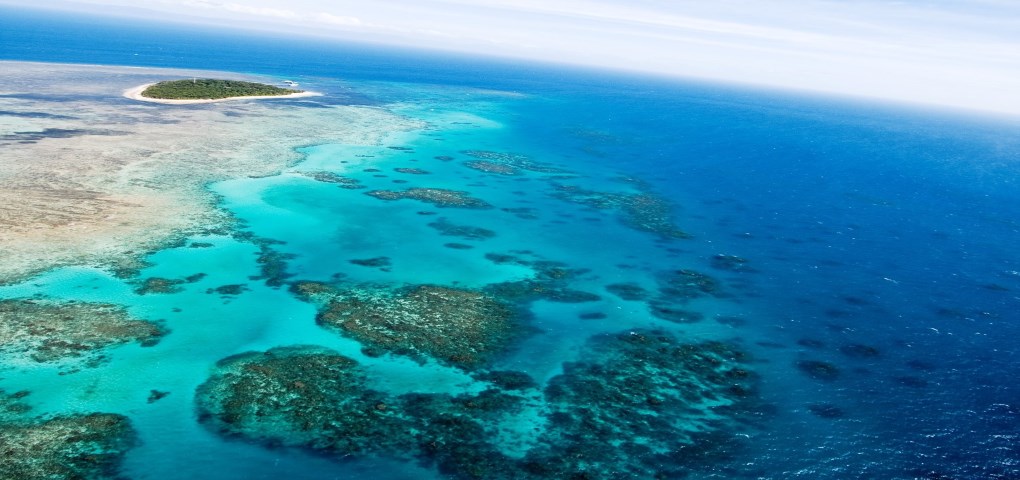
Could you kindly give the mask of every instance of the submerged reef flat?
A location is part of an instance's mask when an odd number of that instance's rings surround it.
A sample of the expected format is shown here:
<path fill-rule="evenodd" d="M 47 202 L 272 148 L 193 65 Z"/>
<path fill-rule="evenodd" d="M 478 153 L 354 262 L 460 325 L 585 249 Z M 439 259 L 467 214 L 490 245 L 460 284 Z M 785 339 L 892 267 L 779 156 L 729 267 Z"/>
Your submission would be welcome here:
<path fill-rule="evenodd" d="M 464 166 L 470 168 L 487 173 L 491 173 L 503 175 L 521 175 L 521 170 L 510 165 L 480 160 L 474 160 L 472 161 L 467 161 L 463 163 Z"/>
<path fill-rule="evenodd" d="M 343 176 L 332 172 L 324 171 L 316 171 L 312 172 L 301 172 L 301 174 L 320 182 L 338 184 L 341 188 L 354 189 L 364 188 L 357 179 Z"/>
<path fill-rule="evenodd" d="M 355 361 L 331 351 L 315 347 L 276 348 L 264 353 L 247 353 L 224 359 L 217 364 L 217 372 L 197 390 L 197 400 L 200 421 L 222 434 L 243 435 L 246 439 L 290 446 L 306 446 L 342 455 L 385 449 L 391 440 L 393 410 L 387 407 L 387 399 L 383 394 L 365 388 L 365 376 Z"/>
<path fill-rule="evenodd" d="M 420 460 L 455 478 L 523 478 L 490 474 L 514 470 L 512 460 L 500 453 L 487 434 L 493 430 L 495 421 L 520 407 L 523 397 L 518 393 L 501 393 L 490 389 L 476 395 L 410 394 L 395 396 L 367 388 L 365 374 L 354 360 L 318 347 L 285 347 L 267 351 L 242 354 L 218 362 L 216 373 L 198 389 L 196 397 L 200 422 L 218 433 L 270 445 L 300 446 L 321 452 L 339 459 L 360 455 Z"/>
<path fill-rule="evenodd" d="M 338 330 L 363 343 L 369 353 L 391 352 L 420 360 L 431 358 L 447 364 L 465 368 L 477 367 L 487 362 L 490 357 L 504 350 L 520 332 L 518 313 L 508 305 L 493 297 L 477 291 L 432 285 L 420 285 L 396 289 L 364 287 L 342 289 L 315 282 L 297 282 L 291 289 L 300 297 L 315 303 L 320 307 L 316 322 L 326 327 Z"/>
<path fill-rule="evenodd" d="M 96 413 L 92 414 L 56 417 L 51 419 L 6 423 L 0 423 L 0 454 L 4 460 L 0 462 L 0 478 L 11 479 L 66 479 L 99 480 L 116 478 L 122 458 L 136 442 L 135 434 L 127 418 L 121 415 Z"/>
<path fill-rule="evenodd" d="M 552 196 L 561 200 L 579 204 L 602 210 L 614 210 L 618 213 L 621 223 L 636 230 L 653 234 L 665 239 L 688 239 L 692 236 L 680 229 L 673 221 L 674 214 L 672 205 L 665 199 L 660 196 L 648 191 L 633 193 L 601 192 L 570 185 L 555 185 L 555 190 Z"/>
<path fill-rule="evenodd" d="M 238 355 L 220 361 L 211 377 L 198 389 L 196 397 L 200 421 L 215 432 L 263 444 L 304 447 L 340 459 L 374 456 L 413 460 L 436 468 L 445 479 L 677 478 L 712 463 L 715 457 L 733 449 L 735 437 L 753 427 L 749 420 L 755 400 L 755 375 L 746 368 L 744 354 L 722 343 L 688 344 L 665 332 L 640 330 L 601 336 L 590 341 L 577 361 L 565 364 L 563 373 L 553 378 L 544 389 L 525 373 L 506 371 L 479 371 L 474 377 L 492 386 L 476 393 L 442 394 L 413 392 L 395 395 L 369 388 L 365 372 L 356 361 L 320 347 L 290 347 Z M 510 427 L 524 411 L 537 420 L 526 436 Z M 518 437 L 517 445 L 508 450 L 507 435 Z"/>
<path fill-rule="evenodd" d="M 170 77 L 190 78 L 194 72 L 180 70 L 0 62 L 0 81 L 5 94 L 0 100 L 0 109 L 20 115 L 0 118 L 0 251 L 5 252 L 0 267 L 0 283 L 9 283 L 60 265 L 96 265 L 106 267 L 135 267 L 138 255 L 162 247 L 182 234 L 230 220 L 216 208 L 216 197 L 204 187 L 217 180 L 273 174 L 300 159 L 295 147 L 322 142 L 355 145 L 377 145 L 389 133 L 419 128 L 422 123 L 378 109 L 339 105 L 308 107 L 282 102 L 244 102 L 182 108 L 127 101 L 120 96 L 125 88 Z M 219 77 L 244 80 L 249 78 L 225 73 Z"/>
<path fill-rule="evenodd" d="M 568 174 L 572 172 L 547 163 L 538 162 L 526 155 L 514 153 L 479 150 L 467 150 L 460 153 L 476 158 L 480 161 L 469 161 L 465 166 L 489 173 L 517 175 L 520 170 L 524 170 L 538 173 L 557 174 Z"/>
<path fill-rule="evenodd" d="M 672 301 L 684 302 L 704 296 L 718 296 L 722 295 L 720 282 L 709 275 L 690 269 L 680 269 L 672 271 L 660 273 L 657 278 L 661 296 Z"/>
<path fill-rule="evenodd" d="M 25 480 L 64 479 L 98 480 L 116 478 L 123 455 L 137 443 L 135 433 L 128 419 L 121 415 L 97 413 L 54 417 L 32 417 L 31 408 L 22 401 L 31 392 L 21 391 L 10 394 L 0 390 L 0 458 L 0 478 Z"/>
<path fill-rule="evenodd" d="M 442 217 L 428 224 L 429 227 L 435 229 L 440 235 L 447 236 L 452 236 L 470 240 L 483 240 L 495 237 L 497 232 L 484 228 L 465 225 L 454 224 L 444 217 Z"/>
<path fill-rule="evenodd" d="M 531 267 L 535 273 L 531 278 L 497 283 L 485 286 L 483 290 L 494 296 L 512 303 L 525 304 L 539 300 L 563 303 L 580 303 L 597 301 L 601 299 L 599 295 L 589 292 L 574 289 L 570 287 L 571 281 L 588 271 L 584 269 L 575 269 L 562 262 L 538 259 L 530 259 L 520 255 L 500 253 L 489 253 L 484 256 L 495 264 L 510 264 Z"/>
<path fill-rule="evenodd" d="M 646 301 L 650 313 L 657 318 L 674 323 L 692 323 L 705 319 L 703 314 L 687 307 L 690 302 L 701 297 L 725 297 L 726 295 L 722 290 L 720 282 L 712 276 L 690 269 L 680 269 L 656 274 L 659 287 L 657 296 Z M 612 286 L 606 288 L 616 287 L 611 291 L 625 299 L 638 299 L 629 290 L 622 289 L 620 285 Z"/>
<path fill-rule="evenodd" d="M 635 330 L 592 338 L 579 361 L 564 364 L 564 373 L 551 379 L 545 391 L 550 423 L 539 441 L 540 446 L 528 454 L 528 464 L 545 478 L 678 478 L 731 449 L 737 434 L 751 427 L 745 418 L 754 405 L 756 376 L 747 368 L 747 355 L 729 345 L 716 342 L 688 344 L 663 331 Z"/>
<path fill-rule="evenodd" d="M 14 299 L 0 301 L 0 354 L 7 358 L 16 355 L 25 355 L 37 362 L 53 362 L 71 358 L 81 358 L 95 360 L 103 348 L 114 345 L 136 342 L 143 346 L 153 346 L 168 332 L 159 325 L 146 321 L 132 319 L 122 307 L 103 303 L 62 302 L 39 300 Z"/>
<path fill-rule="evenodd" d="M 383 200 L 393 200 L 410 199 L 432 204 L 437 207 L 444 208 L 463 208 L 484 209 L 493 208 L 490 204 L 482 200 L 470 196 L 469 192 L 435 188 L 410 188 L 402 191 L 384 190 L 377 190 L 365 192 L 369 196 Z"/>

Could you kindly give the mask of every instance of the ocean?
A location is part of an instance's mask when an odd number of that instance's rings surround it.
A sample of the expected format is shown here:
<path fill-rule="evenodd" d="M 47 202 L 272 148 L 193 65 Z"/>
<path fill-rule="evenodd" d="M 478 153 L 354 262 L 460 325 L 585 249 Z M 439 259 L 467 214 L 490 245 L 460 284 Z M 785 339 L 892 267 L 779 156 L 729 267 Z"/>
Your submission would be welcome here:
<path fill-rule="evenodd" d="M 1017 118 L 527 63 L 38 12 L 0 9 L 0 60 L 211 69 L 293 80 L 326 96 L 291 101 L 294 109 L 360 105 L 419 121 L 422 128 L 397 132 L 372 147 L 323 141 L 297 147 L 302 160 L 277 175 L 237 178 L 208 185 L 238 227 L 201 233 L 145 257 L 148 265 L 132 280 L 93 267 L 61 267 L 19 284 L 0 286 L 0 299 L 42 298 L 125 305 L 135 316 L 162 320 L 169 332 L 157 346 L 112 348 L 103 364 L 71 373 L 0 357 L 0 389 L 32 392 L 25 400 L 41 415 L 107 411 L 128 416 L 141 441 L 125 455 L 121 474 L 132 479 L 535 478 L 868 478 L 939 479 L 1020 478 L 1020 324 L 1020 260 L 1016 252 L 1020 220 L 1020 141 Z M 184 279 L 166 293 L 138 293 L 138 278 Z M 145 402 L 152 390 L 170 392 L 156 402 Z"/>

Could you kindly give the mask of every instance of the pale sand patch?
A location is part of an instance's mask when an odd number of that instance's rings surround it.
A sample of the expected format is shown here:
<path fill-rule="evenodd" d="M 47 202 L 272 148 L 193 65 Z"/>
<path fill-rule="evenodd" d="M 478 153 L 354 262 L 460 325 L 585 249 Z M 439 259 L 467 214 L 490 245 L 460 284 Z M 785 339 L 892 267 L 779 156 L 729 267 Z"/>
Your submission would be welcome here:
<path fill-rule="evenodd" d="M 316 92 L 306 91 L 284 95 L 254 96 L 242 96 L 219 99 L 195 99 L 191 100 L 161 99 L 153 98 L 142 96 L 142 92 L 155 83 L 148 83 L 124 91 L 122 96 L 134 100 L 161 104 L 182 105 L 212 103 L 242 100 L 276 99 L 295 98 L 320 96 L 323 94 Z"/>
<path fill-rule="evenodd" d="M 0 111 L 33 113 L 6 127 L 0 124 L 0 284 L 17 281 L 57 266 L 86 265 L 110 268 L 137 266 L 142 254 L 188 234 L 227 225 L 231 218 L 216 207 L 216 198 L 205 188 L 209 183 L 225 179 L 272 175 L 302 159 L 294 147 L 317 144 L 378 145 L 395 132 L 423 129 L 423 123 L 379 108 L 347 106 L 308 108 L 277 102 L 226 102 L 202 108 L 168 109 L 145 103 L 123 103 L 121 95 L 126 87 L 173 76 L 190 76 L 190 71 L 48 64 L 0 61 L 0 94 L 14 94 L 0 97 Z M 247 80 L 252 78 L 218 71 L 217 77 Z"/>

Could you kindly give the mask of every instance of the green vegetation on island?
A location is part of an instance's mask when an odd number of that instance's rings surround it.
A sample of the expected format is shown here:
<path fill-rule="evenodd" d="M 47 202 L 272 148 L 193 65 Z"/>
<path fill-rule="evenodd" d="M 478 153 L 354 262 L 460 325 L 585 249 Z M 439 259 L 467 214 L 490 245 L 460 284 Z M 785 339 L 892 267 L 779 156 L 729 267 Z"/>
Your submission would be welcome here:
<path fill-rule="evenodd" d="M 148 87 L 140 94 L 144 97 L 158 99 L 189 100 L 200 100 L 221 99 L 246 96 L 279 96 L 300 93 L 302 91 L 283 88 L 259 83 L 229 80 L 209 79 L 189 79 L 185 80 L 164 81 L 154 84 Z"/>

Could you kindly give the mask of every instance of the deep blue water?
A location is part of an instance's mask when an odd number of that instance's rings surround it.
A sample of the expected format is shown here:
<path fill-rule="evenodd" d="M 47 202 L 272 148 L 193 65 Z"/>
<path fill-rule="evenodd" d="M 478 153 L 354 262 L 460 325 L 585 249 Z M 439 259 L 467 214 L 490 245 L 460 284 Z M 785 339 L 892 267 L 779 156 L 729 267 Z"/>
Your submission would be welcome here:
<path fill-rule="evenodd" d="M 761 406 L 746 442 L 694 475 L 715 478 L 1020 478 L 1020 350 L 1017 346 L 1020 268 L 1016 250 L 1020 220 L 1020 139 L 1016 120 L 620 75 L 351 45 L 336 45 L 83 18 L 0 10 L 0 59 L 217 69 L 302 79 L 342 78 L 361 101 L 433 122 L 436 127 L 397 146 L 415 151 L 319 146 L 305 148 L 308 160 L 287 176 L 236 180 L 212 186 L 255 235 L 288 242 L 277 249 L 295 255 L 288 266 L 298 279 L 327 281 L 341 271 L 351 281 L 485 285 L 517 276 L 516 267 L 489 263 L 481 254 L 524 250 L 589 271 L 575 286 L 604 297 L 593 305 L 537 302 L 529 308 L 543 334 L 521 346 L 503 365 L 547 381 L 590 334 L 661 324 L 642 307 L 607 294 L 604 285 L 629 281 L 651 288 L 660 271 L 685 268 L 708 273 L 719 279 L 726 296 L 693 302 L 706 319 L 670 328 L 684 335 L 734 341 L 754 356 Z M 373 154 L 388 177 L 349 173 L 371 189 L 392 187 L 393 167 L 421 167 L 431 173 L 407 185 L 462 189 L 501 208 L 532 208 L 537 218 L 525 220 L 498 212 L 433 209 L 407 200 L 387 202 L 309 181 L 301 171 L 348 171 L 339 162 Z M 558 184 L 603 191 L 634 192 L 621 174 L 648 182 L 647 190 L 673 204 L 672 220 L 694 238 L 668 241 L 621 226 L 615 215 L 552 198 Z M 463 168 L 466 149 L 525 154 L 580 175 L 572 179 L 543 180 L 530 173 L 520 182 Z M 438 217 L 498 232 L 472 250 L 449 249 L 428 224 Z M 224 349 L 233 353 L 271 348 L 279 338 L 317 339 L 334 349 L 352 348 L 308 326 L 308 333 L 250 334 L 253 341 Z M 288 474 L 298 478 L 353 477 L 372 465 L 341 466 L 300 458 Z M 280 291 L 259 286 L 260 304 L 241 304 L 246 316 L 268 307 L 298 318 L 309 310 Z M 428 107 L 447 113 L 470 112 L 502 123 L 503 129 L 476 128 L 440 117 Z M 447 97 L 470 87 L 517 92 L 518 96 L 449 102 Z M 834 380 L 812 378 L 796 365 L 806 361 L 827 361 L 840 371 Z M 349 258 L 391 257 L 392 272 L 350 267 Z M 711 268 L 714 255 L 746 258 L 749 269 L 730 271 Z M 217 239 L 224 255 L 251 255 L 250 245 Z M 577 321 L 579 313 L 606 313 L 602 323 Z M 188 272 L 156 259 L 167 277 Z M 393 477 L 411 478 L 421 472 L 392 467 Z M 165 304 L 142 306 L 156 311 L 180 303 L 171 297 Z M 458 157 L 450 163 L 428 160 L 442 154 Z M 314 225 L 314 237 L 292 225 Z M 235 458 L 261 455 L 257 446 Z M 193 255 L 173 249 L 157 255 Z M 170 455 L 167 464 L 188 462 Z"/>

